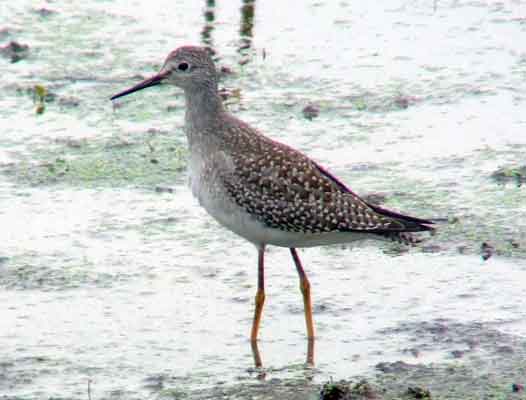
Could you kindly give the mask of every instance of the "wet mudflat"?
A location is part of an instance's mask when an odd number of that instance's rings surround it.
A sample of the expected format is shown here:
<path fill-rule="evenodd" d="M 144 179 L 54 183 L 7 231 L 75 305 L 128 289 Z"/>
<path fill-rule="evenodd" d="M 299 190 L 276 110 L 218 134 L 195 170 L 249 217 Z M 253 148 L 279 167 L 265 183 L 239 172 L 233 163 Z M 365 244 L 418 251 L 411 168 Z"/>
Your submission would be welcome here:
<path fill-rule="evenodd" d="M 22 1 L 2 6 L 0 17 L 0 64 L 3 71 L 0 94 L 0 313 L 0 394 L 5 399 L 87 399 L 89 381 L 91 399 L 208 398 L 317 399 L 325 382 L 340 384 L 358 398 L 422 398 L 428 389 L 433 399 L 526 398 L 524 360 L 526 328 L 526 172 L 526 53 L 519 39 L 526 33 L 526 10 L 521 2 L 377 2 L 373 5 L 323 1 L 295 5 L 291 2 L 228 3 L 151 1 L 146 8 L 121 1 L 69 4 Z M 112 105 L 108 97 L 156 71 L 169 51 L 187 43 L 212 45 L 222 71 L 225 102 L 234 113 L 274 138 L 298 148 L 322 163 L 359 193 L 390 207 L 424 217 L 445 218 L 437 234 L 411 250 L 392 243 L 307 249 L 301 255 L 312 284 L 316 328 L 315 367 L 305 367 L 306 348 L 302 306 L 295 269 L 286 250 L 270 248 L 267 265 L 267 296 L 259 347 L 265 368 L 255 371 L 248 339 L 256 284 L 256 252 L 250 245 L 221 228 L 200 209 L 186 186 L 186 140 L 182 130 L 184 107 L 182 93 L 166 86 L 148 90 Z"/>

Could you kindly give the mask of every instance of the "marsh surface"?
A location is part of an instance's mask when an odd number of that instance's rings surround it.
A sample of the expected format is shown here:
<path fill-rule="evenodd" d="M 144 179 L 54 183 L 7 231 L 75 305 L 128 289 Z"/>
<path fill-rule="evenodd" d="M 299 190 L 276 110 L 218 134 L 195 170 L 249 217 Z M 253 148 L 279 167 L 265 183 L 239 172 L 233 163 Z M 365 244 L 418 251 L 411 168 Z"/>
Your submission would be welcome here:
<path fill-rule="evenodd" d="M 444 383 L 433 391 L 454 397 L 442 374 L 457 372 L 458 380 L 472 396 L 511 392 L 511 384 L 520 381 L 526 331 L 526 189 L 523 184 L 526 161 L 526 92 L 525 9 L 521 2 L 479 2 L 385 1 L 381 2 L 311 1 L 304 3 L 265 1 L 241 9 L 241 2 L 181 2 L 150 0 L 147 7 L 121 0 L 76 3 L 20 1 L 0 7 L 0 46 L 15 42 L 29 47 L 21 54 L 13 44 L 0 53 L 0 305 L 0 394 L 6 399 L 66 398 L 86 399 L 89 380 L 92 398 L 211 398 L 256 395 L 283 398 L 280 389 L 300 398 L 316 398 L 320 384 L 328 380 L 381 377 L 392 376 L 394 382 Z M 274 138 L 301 149 L 331 170 L 361 195 L 375 193 L 387 206 L 423 217 L 442 217 L 449 221 L 421 246 L 407 251 L 397 245 L 368 243 L 354 249 L 343 246 L 310 249 L 300 252 L 312 286 L 317 333 L 315 369 L 305 368 L 304 320 L 296 273 L 286 249 L 269 248 L 267 259 L 267 298 L 260 335 L 260 348 L 266 375 L 253 371 L 249 337 L 256 281 L 256 250 L 218 225 L 199 208 L 186 185 L 186 141 L 182 128 L 184 109 L 182 93 L 171 87 L 152 88 L 112 105 L 108 97 L 157 71 L 169 51 L 186 43 L 214 46 L 230 111 Z M 306 119 L 302 110 L 310 104 L 320 114 Z M 491 258 L 482 260 L 482 243 L 492 246 Z"/>

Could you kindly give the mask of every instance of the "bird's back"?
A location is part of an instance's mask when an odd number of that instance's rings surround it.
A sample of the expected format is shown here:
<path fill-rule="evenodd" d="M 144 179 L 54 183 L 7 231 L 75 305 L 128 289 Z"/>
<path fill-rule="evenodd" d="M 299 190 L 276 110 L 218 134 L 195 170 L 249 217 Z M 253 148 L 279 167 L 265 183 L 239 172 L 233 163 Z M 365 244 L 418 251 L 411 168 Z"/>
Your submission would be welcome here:
<path fill-rule="evenodd" d="M 255 223 L 248 233 L 236 232 L 251 241 L 255 239 L 246 236 L 259 226 L 265 233 L 260 240 L 274 236 L 279 237 L 279 243 L 267 243 L 292 247 L 286 237 L 303 238 L 310 245 L 346 242 L 362 237 L 364 233 L 375 234 L 410 242 L 410 236 L 402 233 L 431 230 L 430 221 L 407 216 L 369 204 L 363 200 L 327 171 L 302 153 L 284 144 L 272 140 L 238 119 L 226 113 L 221 120 L 222 128 L 220 132 L 211 127 L 211 131 L 202 133 L 197 146 L 206 147 L 206 157 L 199 156 L 201 165 L 196 171 L 207 184 L 201 191 L 201 201 L 204 194 L 207 198 L 201 202 L 206 209 L 221 222 L 231 228 L 233 224 L 228 223 L 228 214 L 232 214 L 236 226 Z M 302 240 L 295 240 L 295 246 L 301 247 Z"/>

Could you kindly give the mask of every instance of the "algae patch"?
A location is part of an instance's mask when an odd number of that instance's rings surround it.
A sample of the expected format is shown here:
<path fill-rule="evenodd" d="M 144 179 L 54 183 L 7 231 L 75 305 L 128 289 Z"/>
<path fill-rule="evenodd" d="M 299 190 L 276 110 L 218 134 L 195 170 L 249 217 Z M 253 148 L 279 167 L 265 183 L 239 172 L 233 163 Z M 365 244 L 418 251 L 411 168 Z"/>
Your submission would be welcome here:
<path fill-rule="evenodd" d="M 35 149 L 32 155 L 33 159 L 27 156 L 20 156 L 19 161 L 3 167 L 0 171 L 18 183 L 34 186 L 60 184 L 89 187 L 115 186 L 147 186 L 160 184 L 167 185 L 177 182 L 186 166 L 186 151 L 183 145 L 176 142 L 171 138 L 159 135 L 145 139 L 125 140 L 121 138 L 113 138 L 103 142 L 72 139 L 47 145 Z"/>
<path fill-rule="evenodd" d="M 65 262 L 67 268 L 54 268 L 43 262 L 32 264 L 23 261 L 28 259 L 27 255 L 18 257 L 10 263 L 10 265 L 0 276 L 0 287 L 6 290 L 31 290 L 54 291 L 65 291 L 81 287 L 88 286 L 103 288 L 111 287 L 115 281 L 121 281 L 132 279 L 132 275 L 120 272 L 100 272 L 89 269 L 89 265 L 77 264 L 73 262 Z"/>
<path fill-rule="evenodd" d="M 526 165 L 521 166 L 514 166 L 504 167 L 500 168 L 491 174 L 491 177 L 497 182 L 501 184 L 505 184 L 509 182 L 513 182 L 519 187 L 526 182 Z"/>

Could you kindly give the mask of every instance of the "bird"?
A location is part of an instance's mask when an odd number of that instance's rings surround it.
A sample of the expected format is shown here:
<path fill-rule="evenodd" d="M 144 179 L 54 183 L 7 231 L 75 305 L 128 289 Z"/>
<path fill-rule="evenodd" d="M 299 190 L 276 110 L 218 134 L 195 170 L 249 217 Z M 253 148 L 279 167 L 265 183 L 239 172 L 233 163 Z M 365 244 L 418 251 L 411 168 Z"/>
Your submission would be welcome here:
<path fill-rule="evenodd" d="M 112 101 L 140 90 L 162 84 L 172 85 L 184 91 L 185 105 L 184 130 L 186 134 L 189 150 L 188 162 L 191 191 L 203 208 L 223 226 L 254 245 L 258 251 L 257 268 L 257 287 L 250 339 L 253 346 L 257 341 L 265 298 L 264 268 L 266 247 L 273 246 L 288 248 L 299 277 L 299 285 L 303 300 L 307 339 L 314 342 L 315 334 L 312 314 L 311 285 L 298 254 L 298 248 L 349 243 L 366 239 L 388 239 L 411 245 L 416 242 L 415 232 L 434 231 L 433 220 L 413 217 L 372 204 L 360 197 L 328 170 L 302 152 L 271 138 L 234 116 L 226 109 L 218 92 L 218 72 L 208 48 L 186 45 L 171 51 L 159 72 L 151 77 L 111 97 Z"/>

